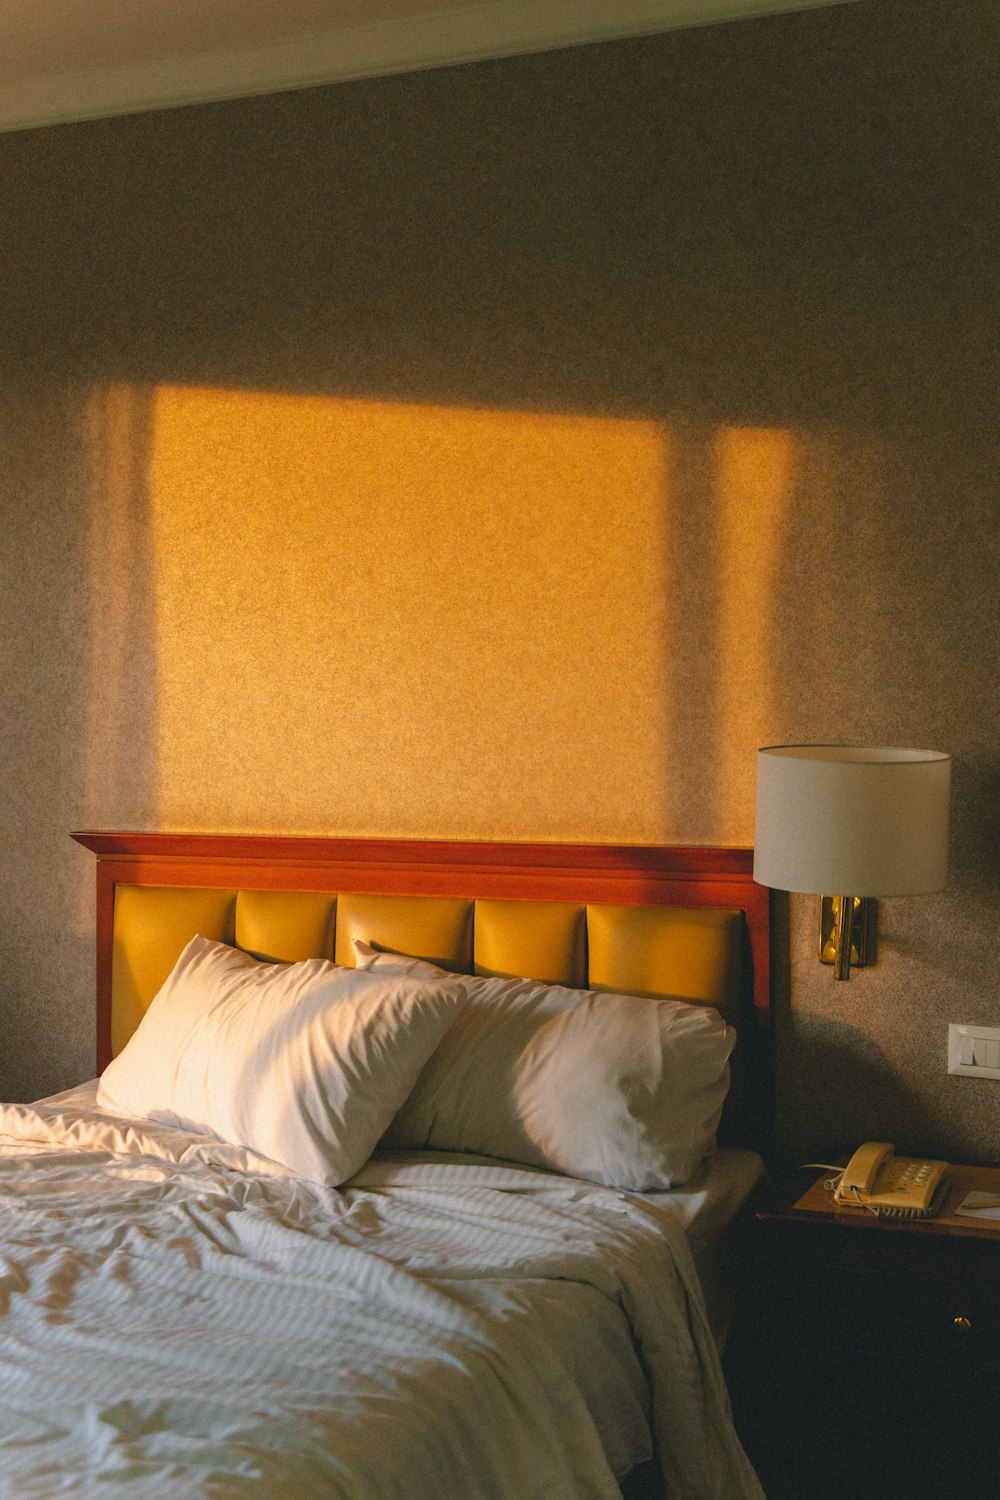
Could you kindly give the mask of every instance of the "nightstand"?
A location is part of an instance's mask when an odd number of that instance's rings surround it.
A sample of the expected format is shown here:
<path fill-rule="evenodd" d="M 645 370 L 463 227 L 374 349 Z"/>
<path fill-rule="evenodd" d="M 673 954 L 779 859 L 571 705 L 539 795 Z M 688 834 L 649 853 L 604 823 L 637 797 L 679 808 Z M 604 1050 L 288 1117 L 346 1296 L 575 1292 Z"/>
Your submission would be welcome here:
<path fill-rule="evenodd" d="M 744 1225 L 751 1274 L 727 1353 L 727 1369 L 737 1426 L 770 1500 L 999 1500 L 1000 1484 L 1000 1222 L 962 1218 L 954 1211 L 971 1189 L 1000 1194 L 1000 1168 L 950 1167 L 950 1188 L 941 1214 L 933 1220 L 880 1220 L 861 1209 L 836 1207 L 823 1183 L 831 1174 L 802 1173 L 779 1191 L 769 1190 L 752 1204 Z"/>

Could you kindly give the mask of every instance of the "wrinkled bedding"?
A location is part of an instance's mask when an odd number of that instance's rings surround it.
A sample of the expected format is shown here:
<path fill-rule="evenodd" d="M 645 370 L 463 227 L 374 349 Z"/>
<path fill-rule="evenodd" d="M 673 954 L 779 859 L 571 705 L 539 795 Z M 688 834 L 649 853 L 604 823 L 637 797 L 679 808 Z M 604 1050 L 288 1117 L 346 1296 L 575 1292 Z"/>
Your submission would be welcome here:
<path fill-rule="evenodd" d="M 275 1164 L 222 1142 L 105 1115 L 67 1100 L 0 1109 L 0 1496 L 128 1496 L 128 1500 L 275 1495 L 343 1500 L 618 1500 L 617 1478 L 656 1447 L 670 1497 L 683 1500 L 760 1500 L 761 1492 L 732 1431 L 718 1361 L 680 1216 L 670 1205 L 549 1174 L 495 1165 L 377 1157 L 340 1191 L 289 1178 Z M 568 1340 L 547 1337 L 547 1321 L 569 1327 L 575 1317 L 606 1329 L 608 1409 L 602 1411 Z"/>

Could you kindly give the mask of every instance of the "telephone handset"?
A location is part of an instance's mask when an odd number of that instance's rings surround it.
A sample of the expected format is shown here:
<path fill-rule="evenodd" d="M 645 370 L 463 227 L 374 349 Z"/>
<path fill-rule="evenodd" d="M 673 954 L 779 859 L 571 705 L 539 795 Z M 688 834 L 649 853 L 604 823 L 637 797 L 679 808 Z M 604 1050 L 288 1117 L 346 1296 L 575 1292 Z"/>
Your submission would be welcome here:
<path fill-rule="evenodd" d="M 893 1156 L 893 1145 L 885 1142 L 868 1142 L 857 1149 L 844 1169 L 835 1190 L 836 1201 L 866 1208 L 880 1216 L 895 1217 L 932 1217 L 939 1211 L 946 1191 L 945 1175 L 948 1165 L 945 1161 L 911 1159 Z"/>

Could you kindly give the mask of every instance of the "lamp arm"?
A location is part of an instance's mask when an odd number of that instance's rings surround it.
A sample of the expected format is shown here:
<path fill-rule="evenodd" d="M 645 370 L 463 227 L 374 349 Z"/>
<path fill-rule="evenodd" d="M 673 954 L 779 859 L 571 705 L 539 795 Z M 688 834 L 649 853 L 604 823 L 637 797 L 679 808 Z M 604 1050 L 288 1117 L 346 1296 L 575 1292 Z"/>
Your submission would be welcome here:
<path fill-rule="evenodd" d="M 853 921 L 855 901 L 854 896 L 840 896 L 839 901 L 839 912 L 837 926 L 834 976 L 834 980 L 848 980 L 850 972 Z"/>

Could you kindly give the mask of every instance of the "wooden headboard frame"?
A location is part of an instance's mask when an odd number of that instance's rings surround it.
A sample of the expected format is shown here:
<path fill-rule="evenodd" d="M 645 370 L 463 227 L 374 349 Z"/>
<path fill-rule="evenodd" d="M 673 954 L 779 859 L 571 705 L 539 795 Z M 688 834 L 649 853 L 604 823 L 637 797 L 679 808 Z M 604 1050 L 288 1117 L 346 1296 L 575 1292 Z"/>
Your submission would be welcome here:
<path fill-rule="evenodd" d="M 235 888 L 265 890 L 422 895 L 629 905 L 737 908 L 744 913 L 753 974 L 743 1037 L 744 1065 L 754 1075 L 750 1091 L 761 1108 L 769 1091 L 759 1063 L 765 1053 L 758 1040 L 770 1014 L 769 892 L 752 880 L 752 850 L 728 848 L 494 843 L 242 835 L 112 832 L 81 832 L 71 836 L 97 856 L 97 1051 L 99 1072 L 111 1058 L 111 991 L 115 887 L 121 885 Z"/>

